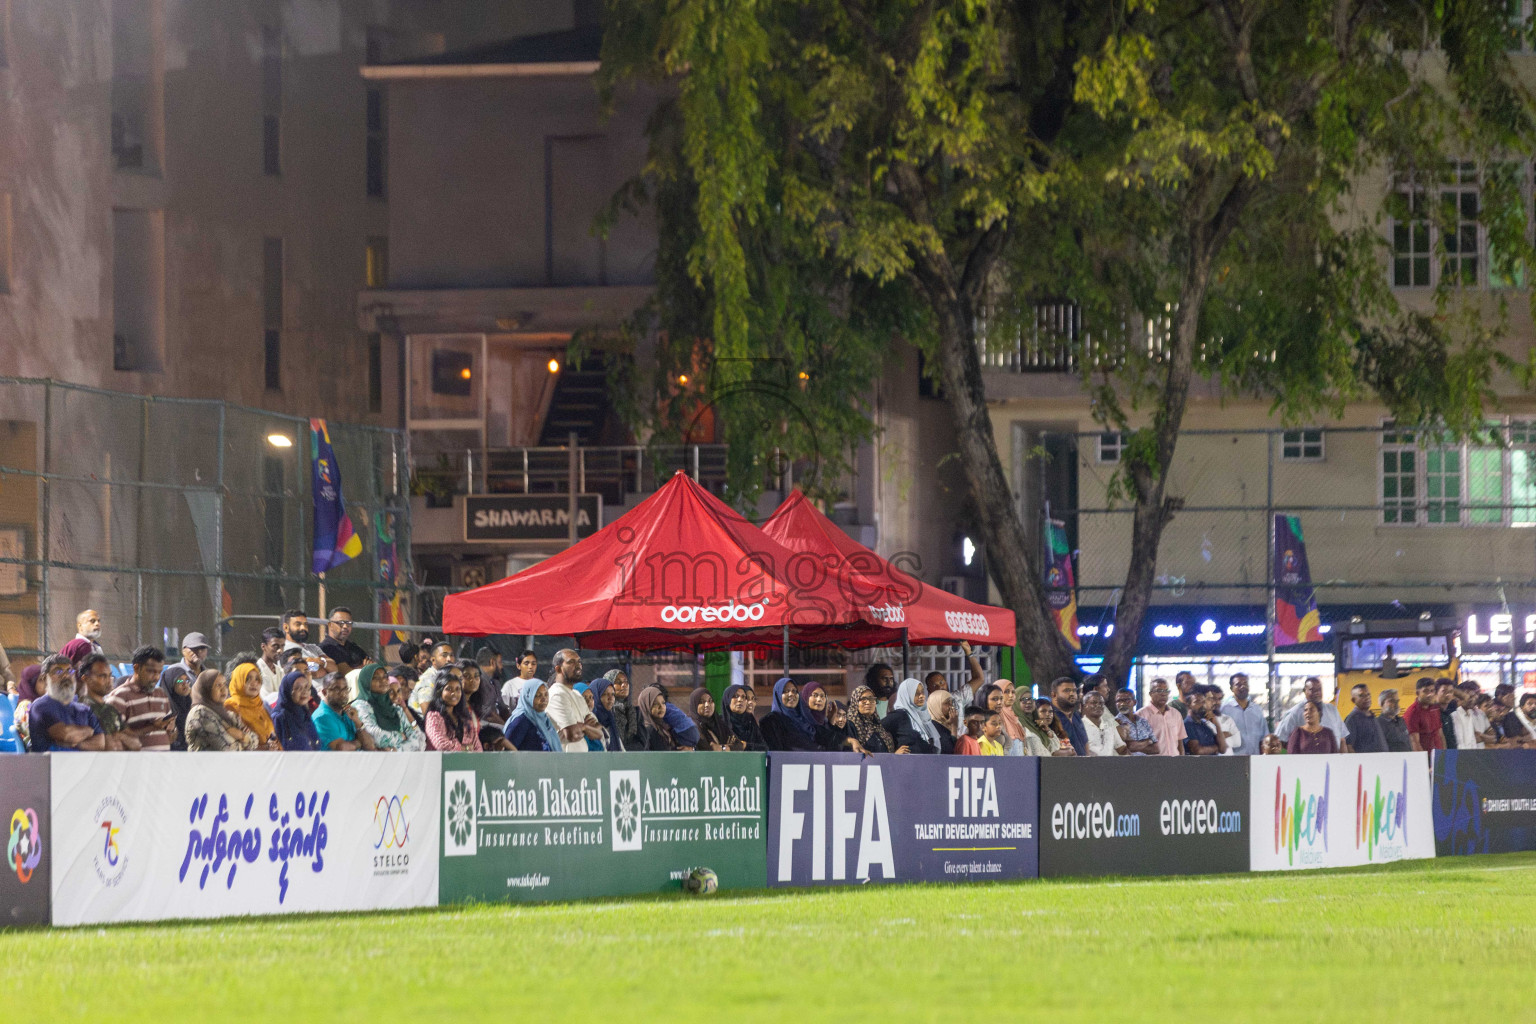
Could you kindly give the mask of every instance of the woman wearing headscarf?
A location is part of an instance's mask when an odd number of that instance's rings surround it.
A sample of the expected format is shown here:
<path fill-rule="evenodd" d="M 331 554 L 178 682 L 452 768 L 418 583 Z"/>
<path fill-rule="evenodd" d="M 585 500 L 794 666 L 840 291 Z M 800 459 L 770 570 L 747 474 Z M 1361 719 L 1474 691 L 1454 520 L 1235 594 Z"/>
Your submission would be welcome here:
<path fill-rule="evenodd" d="M 751 751 L 767 751 L 768 746 L 757 720 L 750 710 L 750 688 L 740 684 L 732 684 L 723 693 L 720 707 L 717 713 L 726 732 L 742 742 L 740 749 Z"/>
<path fill-rule="evenodd" d="M 563 752 L 563 747 L 557 728 L 546 712 L 549 700 L 547 684 L 536 678 L 522 680 L 516 708 L 504 728 L 504 736 L 517 750 L 527 752 Z"/>
<path fill-rule="evenodd" d="M 249 730 L 255 734 L 259 746 L 271 750 L 282 750 L 281 744 L 276 737 L 273 722 L 260 692 L 262 677 L 257 665 L 250 662 L 243 662 L 234 669 L 230 681 L 230 693 L 224 704 L 226 709 L 235 713 Z"/>
<path fill-rule="evenodd" d="M 1033 719 L 1028 730 L 1026 742 L 1027 753 L 1031 756 L 1074 756 L 1075 751 L 1070 742 L 1064 742 L 1064 736 L 1056 730 L 1055 707 L 1049 700 L 1041 699 L 1035 702 Z"/>
<path fill-rule="evenodd" d="M 612 709 L 612 715 L 618 726 L 619 738 L 623 749 L 632 751 L 644 749 L 641 720 L 637 709 L 631 699 L 629 677 L 622 669 L 614 669 L 606 672 L 603 678 L 612 688 L 615 699 Z"/>
<path fill-rule="evenodd" d="M 626 749 L 623 744 L 619 724 L 613 710 L 617 702 L 617 695 L 614 682 L 605 676 L 591 683 L 591 691 L 594 697 L 593 714 L 604 731 L 606 736 L 607 750 L 611 752 L 622 752 Z"/>
<path fill-rule="evenodd" d="M 889 732 L 876 715 L 877 703 L 874 691 L 868 685 L 860 685 L 850 694 L 847 729 L 867 753 L 907 753 L 907 748 L 898 746 Z"/>
<path fill-rule="evenodd" d="M 429 749 L 446 752 L 483 750 L 479 736 L 479 723 L 472 711 L 464 705 L 462 675 L 455 665 L 436 674 L 426 716 L 426 732 Z"/>
<path fill-rule="evenodd" d="M 956 748 L 958 720 L 955 711 L 955 702 L 952 694 L 942 688 L 929 693 L 926 706 L 929 716 L 938 733 L 940 754 L 954 754 Z"/>
<path fill-rule="evenodd" d="M 726 751 L 743 749 L 743 743 L 727 731 L 716 714 L 716 706 L 713 696 L 706 687 L 698 687 L 691 692 L 687 704 L 687 712 L 698 728 L 700 738 L 696 749 L 702 751 Z"/>
<path fill-rule="evenodd" d="M 846 714 L 842 715 L 841 724 L 835 724 L 834 719 L 839 713 L 837 704 L 828 700 L 824 687 L 820 682 L 811 682 L 800 690 L 799 701 L 814 724 L 816 749 L 824 752 L 859 751 L 857 741 L 848 735 L 846 728 Z"/>
<path fill-rule="evenodd" d="M 901 682 L 891 703 L 892 709 L 881 723 L 899 748 L 906 747 L 910 753 L 932 754 L 940 751 L 940 738 L 926 708 L 926 693 L 920 681 L 909 677 Z"/>
<path fill-rule="evenodd" d="M 573 687 L 574 691 L 583 698 L 587 706 L 588 711 L 596 717 L 595 710 L 597 706 L 596 697 L 589 684 L 582 682 Z M 589 752 L 603 752 L 607 750 L 608 733 L 604 730 L 602 739 L 586 737 L 587 748 Z M 602 728 L 601 723 L 598 728 Z"/>
<path fill-rule="evenodd" d="M 786 675 L 776 681 L 773 688 L 772 709 L 760 722 L 761 731 L 771 751 L 812 752 L 820 750 L 815 740 L 816 722 L 800 700 L 799 687 Z"/>
<path fill-rule="evenodd" d="M 284 751 L 315 751 L 320 749 L 318 734 L 312 722 L 309 704 L 312 688 L 306 672 L 290 671 L 284 675 L 279 685 L 277 703 L 271 714 L 276 738 Z"/>
<path fill-rule="evenodd" d="M 650 686 L 640 692 L 636 707 L 641 719 L 644 746 L 639 749 L 650 751 L 672 751 L 678 749 L 674 735 L 666 720 L 666 698 L 660 687 Z"/>
<path fill-rule="evenodd" d="M 1001 712 L 1005 732 L 1010 740 L 1024 741 L 1026 731 L 1019 716 L 1018 697 L 1016 688 L 1012 681 L 1007 679 L 999 679 L 995 682 L 1003 694 L 1003 702 Z"/>
<path fill-rule="evenodd" d="M 1000 682 L 992 682 L 984 685 L 977 692 L 975 705 L 990 713 L 995 712 L 1003 717 L 1004 730 L 1000 741 L 1009 756 L 1023 756 L 1029 753 L 1030 749 L 1026 740 L 1016 739 L 1008 733 L 1006 716 L 1003 711 L 1008 704 L 1007 692 Z M 1020 720 L 1021 727 L 1026 726 L 1026 720 Z"/>
<path fill-rule="evenodd" d="M 229 695 L 224 675 L 216 669 L 207 669 L 199 674 L 189 693 L 190 708 L 186 722 L 187 750 L 192 751 L 238 751 L 255 749 L 258 743 L 256 735 L 246 727 L 240 717 L 225 707 L 224 703 Z"/>
<path fill-rule="evenodd" d="M 351 705 L 357 710 L 359 724 L 370 736 L 379 750 L 421 751 L 426 749 L 426 738 L 409 714 L 403 713 L 392 694 L 386 669 L 381 665 L 370 663 L 348 674 L 349 687 L 357 694 Z"/>

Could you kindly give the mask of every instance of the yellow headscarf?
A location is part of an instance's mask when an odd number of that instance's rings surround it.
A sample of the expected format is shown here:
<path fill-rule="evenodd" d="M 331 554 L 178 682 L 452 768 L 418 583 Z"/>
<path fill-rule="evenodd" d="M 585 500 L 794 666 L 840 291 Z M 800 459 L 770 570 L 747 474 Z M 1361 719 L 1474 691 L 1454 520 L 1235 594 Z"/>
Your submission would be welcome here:
<path fill-rule="evenodd" d="M 231 694 L 224 702 L 225 707 L 235 712 L 248 728 L 254 732 L 261 743 L 265 744 L 276 728 L 260 695 L 252 697 L 245 694 L 245 685 L 252 675 L 260 671 L 255 664 L 246 663 L 237 667 L 232 674 L 230 686 Z"/>

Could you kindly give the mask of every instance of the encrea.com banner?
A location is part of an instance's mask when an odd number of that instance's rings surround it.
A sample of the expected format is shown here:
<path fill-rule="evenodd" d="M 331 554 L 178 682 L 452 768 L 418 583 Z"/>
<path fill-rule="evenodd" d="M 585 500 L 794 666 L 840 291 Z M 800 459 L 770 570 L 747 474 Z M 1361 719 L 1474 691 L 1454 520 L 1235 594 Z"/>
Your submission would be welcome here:
<path fill-rule="evenodd" d="M 715 870 L 721 888 L 764 887 L 766 880 L 764 845 L 766 789 L 765 760 L 761 753 L 652 753 L 591 756 L 538 753 L 443 754 L 440 895 L 443 904 L 471 901 L 542 901 L 678 890 L 690 870 L 702 866 Z"/>
<path fill-rule="evenodd" d="M 51 757 L 53 921 L 56 925 L 326 911 L 372 910 L 432 906 L 437 902 L 438 753 L 78 753 Z"/>
<path fill-rule="evenodd" d="M 1435 849 L 1429 792 L 1429 764 L 1426 752 L 1325 755 L 1266 756 L 1249 758 L 1252 814 L 1251 859 L 1254 871 L 1350 866 L 1434 857 Z"/>
<path fill-rule="evenodd" d="M 1037 877 L 1039 864 L 1037 835 L 1038 760 L 1033 758 L 775 753 L 769 755 L 771 801 L 768 828 L 769 885 L 800 886 L 923 881 L 961 882 Z"/>
<path fill-rule="evenodd" d="M 1248 870 L 1248 759 L 1242 757 L 1127 756 L 1108 758 L 1090 757 L 1042 758 L 1040 795 L 1041 877 L 1109 875 L 1167 875 L 1239 872 Z"/>

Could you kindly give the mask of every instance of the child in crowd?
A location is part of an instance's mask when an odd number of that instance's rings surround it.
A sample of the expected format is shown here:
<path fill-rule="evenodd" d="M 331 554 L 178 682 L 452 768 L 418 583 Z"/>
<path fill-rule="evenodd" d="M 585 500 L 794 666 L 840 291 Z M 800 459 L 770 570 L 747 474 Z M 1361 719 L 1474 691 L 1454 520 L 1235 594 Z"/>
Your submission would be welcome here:
<path fill-rule="evenodd" d="M 972 706 L 966 710 L 964 721 L 965 732 L 956 739 L 955 754 L 960 755 L 978 755 L 982 753 L 979 741 L 983 732 L 983 727 L 986 715 L 982 709 Z"/>
<path fill-rule="evenodd" d="M 983 720 L 981 734 L 978 743 L 980 749 L 979 754 L 993 756 L 1005 756 L 1006 752 L 1003 736 L 1003 724 L 1001 711 L 987 711 Z M 966 724 L 969 728 L 969 716 Z"/>

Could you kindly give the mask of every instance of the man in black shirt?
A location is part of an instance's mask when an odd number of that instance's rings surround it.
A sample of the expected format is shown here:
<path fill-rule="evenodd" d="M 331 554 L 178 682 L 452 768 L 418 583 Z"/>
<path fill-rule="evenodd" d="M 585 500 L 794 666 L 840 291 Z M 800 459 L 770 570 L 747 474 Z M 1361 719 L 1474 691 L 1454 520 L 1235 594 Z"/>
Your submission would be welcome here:
<path fill-rule="evenodd" d="M 351 640 L 353 617 L 350 609 L 344 606 L 338 606 L 331 611 L 327 625 L 327 637 L 320 645 L 322 652 L 336 663 L 336 670 L 344 675 L 363 666 L 370 660 L 366 652 Z"/>
<path fill-rule="evenodd" d="M 1453 718 L 1453 714 L 1458 707 L 1458 697 L 1454 681 L 1448 678 L 1442 677 L 1436 680 L 1436 699 L 1440 707 L 1442 730 L 1446 749 L 1457 749 L 1457 744 Z"/>
<path fill-rule="evenodd" d="M 1357 684 L 1352 688 L 1351 695 L 1355 710 L 1350 713 L 1345 720 L 1350 748 L 1356 753 L 1386 752 L 1388 748 L 1383 730 L 1371 710 L 1372 700 L 1370 689 L 1364 684 Z"/>

